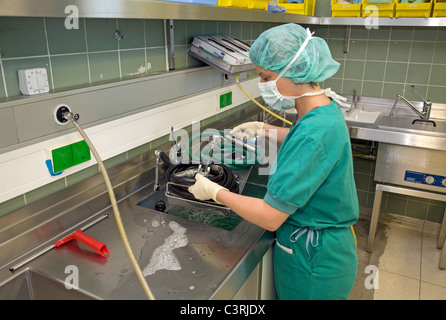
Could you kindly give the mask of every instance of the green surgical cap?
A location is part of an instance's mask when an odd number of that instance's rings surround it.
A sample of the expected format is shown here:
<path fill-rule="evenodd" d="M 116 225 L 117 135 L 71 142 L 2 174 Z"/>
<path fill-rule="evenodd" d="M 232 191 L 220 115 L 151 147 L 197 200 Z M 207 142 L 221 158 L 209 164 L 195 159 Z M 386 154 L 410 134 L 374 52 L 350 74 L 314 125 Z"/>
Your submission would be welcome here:
<path fill-rule="evenodd" d="M 269 29 L 262 33 L 252 45 L 249 52 L 250 59 L 255 64 L 265 69 L 273 71 L 279 74 L 295 56 L 308 35 L 305 29 L 297 24 L 290 23 L 282 25 Z M 333 60 L 327 44 L 324 40 L 318 37 L 313 37 L 309 41 L 306 47 L 297 59 L 285 73 L 283 77 L 291 78 L 296 83 L 321 82 L 333 76 L 338 70 L 340 65 L 337 61 Z"/>

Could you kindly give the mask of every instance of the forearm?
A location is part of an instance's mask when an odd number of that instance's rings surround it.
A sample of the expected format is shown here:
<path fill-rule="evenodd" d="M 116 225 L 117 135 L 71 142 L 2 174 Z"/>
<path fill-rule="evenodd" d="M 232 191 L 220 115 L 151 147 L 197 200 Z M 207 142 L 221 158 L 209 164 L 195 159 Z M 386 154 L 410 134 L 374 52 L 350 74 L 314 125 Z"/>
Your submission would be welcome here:
<path fill-rule="evenodd" d="M 244 219 L 262 228 L 270 231 L 274 231 L 278 229 L 289 216 L 288 214 L 276 209 L 272 207 L 262 199 L 240 195 L 226 190 L 220 190 L 217 194 L 217 200 L 228 207 Z"/>
<path fill-rule="evenodd" d="M 290 128 L 274 126 L 269 124 L 265 123 L 263 128 L 265 131 L 265 137 L 268 138 L 274 138 L 278 141 L 276 142 L 282 143 L 290 130 Z"/>

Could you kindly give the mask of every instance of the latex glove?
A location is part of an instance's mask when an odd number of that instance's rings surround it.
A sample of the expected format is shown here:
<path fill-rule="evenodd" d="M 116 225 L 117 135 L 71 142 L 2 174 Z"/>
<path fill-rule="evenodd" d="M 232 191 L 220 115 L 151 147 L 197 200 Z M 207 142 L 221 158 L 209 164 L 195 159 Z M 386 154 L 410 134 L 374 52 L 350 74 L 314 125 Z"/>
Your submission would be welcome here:
<path fill-rule="evenodd" d="M 220 204 L 216 199 L 217 192 L 221 190 L 229 190 L 210 180 L 199 173 L 194 176 L 196 180 L 195 184 L 189 187 L 188 190 L 191 194 L 193 194 L 196 199 L 201 200 L 207 200 L 211 199 Z"/>
<path fill-rule="evenodd" d="M 263 122 L 255 121 L 250 121 L 252 122 L 247 122 L 239 125 L 233 128 L 230 133 L 236 137 L 240 139 L 246 139 L 248 140 L 255 137 L 256 136 L 263 137 L 264 135 L 264 124 Z"/>

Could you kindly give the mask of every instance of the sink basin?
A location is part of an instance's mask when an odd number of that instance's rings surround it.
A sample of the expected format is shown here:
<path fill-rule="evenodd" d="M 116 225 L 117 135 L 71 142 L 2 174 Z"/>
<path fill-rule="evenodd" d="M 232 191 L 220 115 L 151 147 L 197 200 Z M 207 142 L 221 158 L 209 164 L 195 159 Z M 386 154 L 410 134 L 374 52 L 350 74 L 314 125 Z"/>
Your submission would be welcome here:
<path fill-rule="evenodd" d="M 164 212 L 173 215 L 192 221 L 199 223 L 216 227 L 229 231 L 233 230 L 243 219 L 228 209 L 220 209 L 216 207 L 201 204 L 181 199 L 166 196 L 165 191 L 166 186 L 159 190 L 151 193 L 144 199 L 138 203 L 138 205 L 151 209 Z"/>
<path fill-rule="evenodd" d="M 355 109 L 352 110 L 347 112 L 348 111 L 343 110 L 344 117 L 346 121 L 364 123 L 374 124 L 380 114 L 380 112 L 374 112 Z"/>
<path fill-rule="evenodd" d="M 409 117 L 393 116 L 393 117 L 381 115 L 377 122 L 378 128 L 388 130 L 419 134 L 424 135 L 440 137 L 446 137 L 446 121 L 444 120 L 433 119 L 437 125 L 435 127 L 432 123 L 420 122 L 416 122 L 412 124 L 413 120 L 420 119 L 415 117 Z"/>
<path fill-rule="evenodd" d="M 0 286 L 0 300 L 86 300 L 97 299 L 97 298 L 89 294 L 78 289 L 67 289 L 63 281 L 48 276 L 34 269 L 28 268 Z"/>

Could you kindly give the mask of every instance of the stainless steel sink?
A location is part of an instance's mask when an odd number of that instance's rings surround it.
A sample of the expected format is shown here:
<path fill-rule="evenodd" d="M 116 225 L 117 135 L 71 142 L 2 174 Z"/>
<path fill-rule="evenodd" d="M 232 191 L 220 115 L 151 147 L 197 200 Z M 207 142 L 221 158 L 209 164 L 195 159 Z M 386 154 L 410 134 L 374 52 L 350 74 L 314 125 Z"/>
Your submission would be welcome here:
<path fill-rule="evenodd" d="M 391 117 L 388 115 L 380 115 L 376 122 L 378 128 L 385 130 L 397 131 L 401 132 L 432 136 L 439 137 L 446 137 L 446 121 L 444 120 L 433 119 L 436 125 L 435 127 L 433 123 L 417 121 L 413 123 L 414 120 L 420 120 L 419 118 L 413 117 L 409 117 L 395 116 Z"/>
<path fill-rule="evenodd" d="M 98 298 L 82 290 L 73 288 L 67 289 L 63 281 L 46 275 L 34 269 L 28 268 L 15 276 L 0 286 L 0 300 L 89 300 L 96 299 Z"/>

